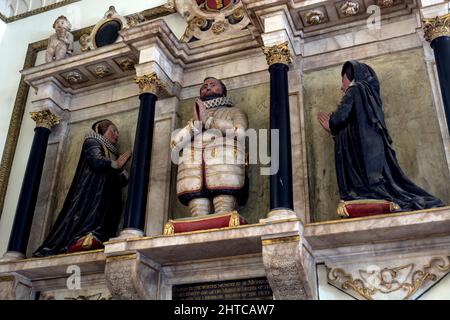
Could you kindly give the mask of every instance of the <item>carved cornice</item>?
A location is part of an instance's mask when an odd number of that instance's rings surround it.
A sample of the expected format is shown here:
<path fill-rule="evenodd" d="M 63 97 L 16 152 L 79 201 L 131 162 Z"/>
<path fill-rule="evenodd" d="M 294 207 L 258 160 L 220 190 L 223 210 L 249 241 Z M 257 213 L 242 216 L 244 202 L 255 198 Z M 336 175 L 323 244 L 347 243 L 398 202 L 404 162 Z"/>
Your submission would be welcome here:
<path fill-rule="evenodd" d="M 276 63 L 280 63 L 288 65 L 288 64 L 292 63 L 292 57 L 289 49 L 288 42 L 284 42 L 284 43 L 277 45 L 276 45 L 269 47 L 263 47 L 263 51 L 266 56 L 266 59 L 269 66 Z"/>
<path fill-rule="evenodd" d="M 424 26 L 423 27 L 424 31 L 425 39 L 430 42 L 439 37 L 445 36 L 450 37 L 450 13 L 439 17 L 428 19 L 423 19 Z"/>
<path fill-rule="evenodd" d="M 156 73 L 152 73 L 148 75 L 139 76 L 135 77 L 135 81 L 139 86 L 141 93 L 151 93 L 157 96 L 161 93 L 162 90 L 166 87 L 163 82 L 159 79 Z"/>
<path fill-rule="evenodd" d="M 60 122 L 60 119 L 55 115 L 48 110 L 44 110 L 42 111 L 34 112 L 30 112 L 31 117 L 36 123 L 36 127 L 43 127 L 49 129 L 50 131 L 52 127 Z"/>
<path fill-rule="evenodd" d="M 69 4 L 77 2 L 82 0 L 65 0 L 46 6 L 17 15 L 11 17 L 7 17 L 0 13 L 0 19 L 4 21 L 5 23 L 9 23 L 34 15 L 38 14 L 58 8 Z"/>

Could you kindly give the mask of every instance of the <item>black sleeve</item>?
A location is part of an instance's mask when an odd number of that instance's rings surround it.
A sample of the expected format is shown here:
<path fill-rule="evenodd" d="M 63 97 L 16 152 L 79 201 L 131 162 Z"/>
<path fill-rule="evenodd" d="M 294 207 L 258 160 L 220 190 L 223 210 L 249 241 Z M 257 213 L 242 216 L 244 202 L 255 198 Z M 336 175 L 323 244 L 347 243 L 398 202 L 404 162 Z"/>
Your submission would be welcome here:
<path fill-rule="evenodd" d="M 84 143 L 83 148 L 84 155 L 91 168 L 95 170 L 108 169 L 114 170 L 111 166 L 111 160 L 106 158 L 104 155 L 103 147 L 101 143 L 94 139 L 87 138 Z"/>
<path fill-rule="evenodd" d="M 354 102 L 354 96 L 358 91 L 357 87 L 350 87 L 342 98 L 340 103 L 336 111 L 332 113 L 329 122 L 329 126 L 332 134 L 335 135 L 342 129 L 346 126 L 351 115 L 353 110 Z"/>

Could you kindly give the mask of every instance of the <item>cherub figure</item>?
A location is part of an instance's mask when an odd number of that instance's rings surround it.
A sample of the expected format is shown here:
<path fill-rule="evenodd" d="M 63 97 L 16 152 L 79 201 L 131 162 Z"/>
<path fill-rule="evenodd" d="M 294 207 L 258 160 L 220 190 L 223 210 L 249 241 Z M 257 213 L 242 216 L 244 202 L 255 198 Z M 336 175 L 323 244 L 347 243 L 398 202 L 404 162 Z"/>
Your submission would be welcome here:
<path fill-rule="evenodd" d="M 68 19 L 64 16 L 59 16 L 55 21 L 53 25 L 55 32 L 49 39 L 48 45 L 46 53 L 46 62 L 50 62 L 63 59 L 72 54 L 73 52 L 73 46 L 74 38 L 70 31 L 72 26 Z"/>

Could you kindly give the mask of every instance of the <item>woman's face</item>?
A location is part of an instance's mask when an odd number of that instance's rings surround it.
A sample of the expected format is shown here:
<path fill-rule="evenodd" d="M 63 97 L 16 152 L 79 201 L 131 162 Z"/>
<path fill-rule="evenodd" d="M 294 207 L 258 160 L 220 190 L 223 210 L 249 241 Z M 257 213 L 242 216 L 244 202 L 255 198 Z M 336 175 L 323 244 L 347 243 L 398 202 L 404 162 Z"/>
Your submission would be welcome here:
<path fill-rule="evenodd" d="M 119 136 L 119 132 L 115 125 L 110 125 L 104 134 L 104 137 L 108 139 L 112 144 L 117 144 L 118 142 Z"/>
<path fill-rule="evenodd" d="M 351 82 L 347 77 L 345 73 L 344 74 L 342 78 L 342 84 L 341 89 L 343 93 L 345 93 Z"/>

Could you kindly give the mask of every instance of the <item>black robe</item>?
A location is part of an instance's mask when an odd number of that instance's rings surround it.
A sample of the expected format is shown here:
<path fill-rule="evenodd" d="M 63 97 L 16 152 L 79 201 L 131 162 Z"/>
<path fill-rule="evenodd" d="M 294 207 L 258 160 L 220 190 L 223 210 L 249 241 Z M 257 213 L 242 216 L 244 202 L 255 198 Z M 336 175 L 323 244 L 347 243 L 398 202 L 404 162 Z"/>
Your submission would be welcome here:
<path fill-rule="evenodd" d="M 442 201 L 428 193 L 416 185 L 407 177 L 399 166 L 385 122 L 380 95 L 380 89 L 378 79 L 373 69 L 365 64 L 354 61 L 348 61 L 353 67 L 354 80 L 344 95 L 336 112 L 332 113 L 329 123 L 330 129 L 335 141 L 335 161 L 337 178 L 341 199 L 346 201 L 362 199 L 376 199 L 392 201 L 398 204 L 403 211 L 416 210 L 434 207 L 443 206 Z"/>
<path fill-rule="evenodd" d="M 61 211 L 51 231 L 42 245 L 35 251 L 34 256 L 45 256 L 66 253 L 68 246 L 87 234 L 91 233 L 103 242 L 116 235 L 121 215 L 121 188 L 126 185 L 126 179 L 120 172 L 111 167 L 111 161 L 108 156 L 109 152 L 99 140 L 92 138 L 87 138 L 84 142 L 75 175 Z"/>

